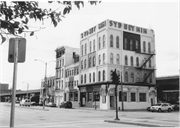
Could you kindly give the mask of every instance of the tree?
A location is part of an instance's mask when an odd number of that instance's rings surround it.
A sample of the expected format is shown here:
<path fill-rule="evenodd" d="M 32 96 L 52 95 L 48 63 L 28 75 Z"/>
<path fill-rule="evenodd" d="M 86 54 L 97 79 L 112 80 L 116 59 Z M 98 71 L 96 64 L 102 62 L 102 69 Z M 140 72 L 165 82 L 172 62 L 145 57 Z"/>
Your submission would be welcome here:
<path fill-rule="evenodd" d="M 33 1 L 11 1 L 13 2 L 0 1 L 0 33 L 2 40 L 2 44 L 6 39 L 4 35 L 22 36 L 20 35 L 23 33 L 30 33 L 30 36 L 33 36 L 35 32 L 40 30 L 44 28 L 40 28 L 36 30 L 32 30 L 30 26 L 29 25 L 29 21 L 33 19 L 36 21 L 38 21 L 37 20 L 43 24 L 45 20 L 50 19 L 50 20 L 53 24 L 55 28 L 61 20 L 62 22 L 62 18 L 65 18 L 65 15 L 69 14 L 73 7 L 77 7 L 79 9 L 84 6 L 84 2 L 82 1 L 64 1 L 62 2 L 58 1 L 56 2 L 48 1 L 49 4 L 55 3 L 59 5 L 59 8 L 53 10 L 52 8 L 43 8 L 39 6 L 39 2 Z M 101 3 L 97 1 L 90 1 L 89 3 L 92 5 L 99 3 Z M 61 7 L 61 11 L 60 9 Z"/>

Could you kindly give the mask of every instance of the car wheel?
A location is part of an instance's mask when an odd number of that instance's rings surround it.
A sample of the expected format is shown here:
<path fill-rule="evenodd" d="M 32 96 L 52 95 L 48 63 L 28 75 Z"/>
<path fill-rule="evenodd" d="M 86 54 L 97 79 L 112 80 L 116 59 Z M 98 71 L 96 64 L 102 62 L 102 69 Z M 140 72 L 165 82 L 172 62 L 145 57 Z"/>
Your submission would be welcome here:
<path fill-rule="evenodd" d="M 159 107 L 158 112 L 161 112 L 161 109 Z"/>
<path fill-rule="evenodd" d="M 168 112 L 171 112 L 171 110 L 172 109 L 168 108 Z"/>

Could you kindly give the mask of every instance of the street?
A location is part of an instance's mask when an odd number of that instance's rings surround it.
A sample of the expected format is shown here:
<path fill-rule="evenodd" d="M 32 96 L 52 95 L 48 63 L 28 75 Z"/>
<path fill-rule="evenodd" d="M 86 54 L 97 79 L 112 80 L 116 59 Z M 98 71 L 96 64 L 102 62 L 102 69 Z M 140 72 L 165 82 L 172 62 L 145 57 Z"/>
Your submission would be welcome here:
<path fill-rule="evenodd" d="M 59 128 L 63 127 L 70 128 L 74 127 L 81 128 L 87 127 L 85 128 L 101 128 L 108 127 L 106 128 L 113 127 L 141 127 L 137 125 L 128 124 L 116 123 L 112 123 L 104 122 L 104 120 L 114 120 L 115 116 L 115 111 L 113 110 L 104 111 L 106 110 L 82 109 L 84 108 L 70 109 L 54 108 L 46 107 L 44 111 L 42 107 L 43 106 L 21 107 L 17 104 L 16 103 L 15 112 L 15 128 L 17 127 L 28 128 L 36 128 L 40 127 L 49 128 Z M 120 110 L 119 114 L 118 112 L 120 121 L 139 122 L 147 122 L 155 124 L 160 124 L 173 126 L 178 127 L 179 125 L 179 112 L 170 112 L 172 113 L 164 112 L 160 113 L 156 112 L 138 111 L 127 111 L 121 112 Z M 10 119 L 10 108 L 11 104 L 9 103 L 0 103 L 0 127 L 9 127 Z"/>

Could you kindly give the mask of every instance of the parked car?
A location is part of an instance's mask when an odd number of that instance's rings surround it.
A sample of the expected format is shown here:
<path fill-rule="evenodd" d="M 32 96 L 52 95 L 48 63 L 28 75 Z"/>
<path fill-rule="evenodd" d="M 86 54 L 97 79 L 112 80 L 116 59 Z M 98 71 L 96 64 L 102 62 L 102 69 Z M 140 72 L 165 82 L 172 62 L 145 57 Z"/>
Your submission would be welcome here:
<path fill-rule="evenodd" d="M 31 102 L 31 106 L 37 106 L 39 104 L 33 101 Z"/>
<path fill-rule="evenodd" d="M 173 106 L 172 108 L 171 104 L 167 103 L 158 103 L 158 104 L 151 106 L 150 109 L 152 112 L 157 111 L 159 112 L 166 111 L 170 112 L 173 111 Z"/>
<path fill-rule="evenodd" d="M 49 103 L 45 105 L 48 107 L 56 107 L 56 104 L 55 103 L 49 102 Z"/>
<path fill-rule="evenodd" d="M 146 108 L 147 111 L 152 111 L 150 110 L 151 106 L 149 107 Z M 152 106 L 153 106 L 157 105 L 155 104 L 153 105 Z"/>
<path fill-rule="evenodd" d="M 173 104 L 172 106 L 174 111 L 179 111 L 179 104 Z"/>
<path fill-rule="evenodd" d="M 69 101 L 61 103 L 60 108 L 72 108 L 72 103 Z"/>
<path fill-rule="evenodd" d="M 18 100 L 16 100 L 15 103 L 20 103 L 20 101 Z"/>
<path fill-rule="evenodd" d="M 31 103 L 29 99 L 24 99 L 18 104 L 21 106 L 29 106 L 30 108 Z"/>

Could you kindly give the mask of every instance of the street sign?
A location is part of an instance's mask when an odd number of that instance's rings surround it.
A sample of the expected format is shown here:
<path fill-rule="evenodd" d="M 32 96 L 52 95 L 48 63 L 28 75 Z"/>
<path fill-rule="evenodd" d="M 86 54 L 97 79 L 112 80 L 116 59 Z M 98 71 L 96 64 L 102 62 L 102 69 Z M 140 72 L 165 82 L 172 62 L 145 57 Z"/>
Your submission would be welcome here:
<path fill-rule="evenodd" d="M 9 43 L 9 48 L 8 61 L 11 63 L 15 62 L 14 61 L 15 56 L 14 53 L 15 42 L 17 39 L 18 45 L 18 63 L 22 63 L 25 62 L 26 47 L 26 39 L 24 38 L 10 38 Z"/>

